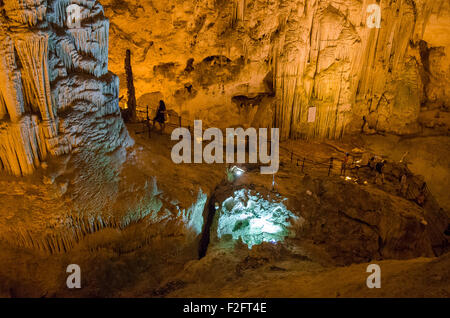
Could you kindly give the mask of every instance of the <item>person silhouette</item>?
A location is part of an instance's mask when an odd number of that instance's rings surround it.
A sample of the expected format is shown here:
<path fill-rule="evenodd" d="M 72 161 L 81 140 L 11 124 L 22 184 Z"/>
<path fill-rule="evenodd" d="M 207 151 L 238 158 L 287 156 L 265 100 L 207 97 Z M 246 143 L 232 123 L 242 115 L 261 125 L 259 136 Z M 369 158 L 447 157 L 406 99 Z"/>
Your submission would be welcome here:
<path fill-rule="evenodd" d="M 153 120 L 153 127 L 155 127 L 155 123 L 158 122 L 160 126 L 160 133 L 162 133 L 163 132 L 165 128 L 166 114 L 166 108 L 165 104 L 163 100 L 160 100 L 156 115 L 154 119 Z"/>

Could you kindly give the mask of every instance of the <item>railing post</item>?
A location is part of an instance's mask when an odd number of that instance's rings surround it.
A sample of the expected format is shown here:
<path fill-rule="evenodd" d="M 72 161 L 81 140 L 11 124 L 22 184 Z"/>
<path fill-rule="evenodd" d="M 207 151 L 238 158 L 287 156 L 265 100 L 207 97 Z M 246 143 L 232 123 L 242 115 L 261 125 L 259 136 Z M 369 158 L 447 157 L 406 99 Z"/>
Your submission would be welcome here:
<path fill-rule="evenodd" d="M 332 175 L 331 174 L 331 170 L 332 172 L 334 158 L 332 156 L 330 159 L 330 163 L 329 167 L 328 176 Z"/>
<path fill-rule="evenodd" d="M 148 136 L 150 140 L 151 138 L 151 127 L 150 123 L 149 110 L 149 106 L 147 105 L 146 112 L 147 122 Z"/>
<path fill-rule="evenodd" d="M 304 172 L 305 162 L 305 158 L 306 160 L 305 156 L 303 159 L 302 166 L 302 174 Z"/>
<path fill-rule="evenodd" d="M 182 125 L 182 118 L 183 117 L 179 116 L 179 126 L 181 129 Z"/>

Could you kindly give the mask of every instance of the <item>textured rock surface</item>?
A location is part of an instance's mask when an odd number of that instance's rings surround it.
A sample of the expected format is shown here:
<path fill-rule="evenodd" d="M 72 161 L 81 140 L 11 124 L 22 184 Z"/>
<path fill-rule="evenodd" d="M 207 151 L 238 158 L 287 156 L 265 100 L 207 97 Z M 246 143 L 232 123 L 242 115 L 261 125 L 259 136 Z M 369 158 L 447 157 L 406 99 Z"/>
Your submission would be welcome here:
<path fill-rule="evenodd" d="M 182 176 L 191 180 L 192 184 L 184 184 L 180 187 L 180 178 L 173 176 L 179 168 L 165 157 L 163 163 L 160 157 L 147 150 L 133 148 L 125 159 L 126 151 L 117 151 L 108 156 L 85 150 L 72 156 L 65 166 L 57 170 L 53 167 L 62 165 L 50 162 L 48 171 L 39 170 L 27 178 L 5 177 L 0 180 L 0 241 L 22 249 L 54 255 L 71 251 L 81 242 L 93 236 L 104 237 L 104 241 L 110 241 L 116 235 L 130 231 L 133 243 L 125 249 L 135 250 L 152 242 L 161 247 L 169 241 L 176 239 L 180 248 L 193 243 L 202 231 L 204 207 L 208 196 L 207 189 L 222 176 L 218 171 L 212 172 L 208 169 L 210 179 L 203 183 L 204 175 L 197 170 L 184 172 Z M 192 254 L 196 255 L 197 247 L 193 247 Z"/>
<path fill-rule="evenodd" d="M 381 187 L 363 186 L 338 178 L 313 178 L 307 175 L 303 177 L 293 175 L 288 169 L 278 174 L 278 178 L 284 180 L 276 186 L 280 197 L 275 197 L 269 188 L 264 187 L 259 176 L 249 176 L 232 187 L 222 186 L 213 194 L 215 198 L 224 208 L 237 188 L 249 186 L 254 192 L 272 202 L 282 201 L 284 206 L 296 216 L 290 220 L 289 235 L 285 240 L 287 245 L 314 248 L 316 256 L 320 254 L 327 259 L 328 264 L 347 265 L 354 263 L 368 262 L 375 259 L 406 259 L 420 257 L 432 257 L 443 253 L 448 243 L 444 233 L 448 225 L 448 216 L 439 206 L 431 193 L 427 194 L 426 204 L 423 208 L 413 201 L 421 184 L 420 178 L 411 178 L 407 198 L 397 196 L 398 176 L 402 170 L 397 166 L 390 166 L 385 168 L 387 183 Z M 217 216 L 211 228 L 211 238 L 212 246 L 232 240 L 224 236 L 220 240 L 217 234 L 222 230 Z M 360 175 L 369 180 L 369 171 L 361 171 Z M 242 224 L 236 223 L 236 230 Z M 242 220 L 246 215 L 242 211 Z M 223 217 L 221 210 L 219 215 Z"/>
<path fill-rule="evenodd" d="M 0 168 L 17 175 L 26 175 L 31 173 L 50 155 L 57 156 L 74 152 L 86 146 L 94 151 L 112 152 L 122 146 L 129 146 L 132 142 L 121 119 L 118 103 L 119 82 L 117 77 L 108 71 L 108 51 L 109 21 L 105 18 L 102 6 L 95 0 L 59 0 L 47 1 L 41 0 L 29 1 L 7 0 L 0 3 Z M 68 5 L 76 5 L 80 12 L 79 25 L 69 21 L 67 11 Z"/>
<path fill-rule="evenodd" d="M 407 197 L 398 196 L 400 171 L 386 167 L 386 185 L 359 185 L 347 180 L 315 176 L 312 169 L 310 178 L 285 159 L 276 178 L 278 192 L 288 199 L 286 207 L 298 217 L 282 244 L 254 246 L 252 250 L 221 238 L 202 260 L 197 260 L 198 238 L 206 220 L 205 209 L 213 194 L 220 203 L 239 189 L 253 189 L 269 197 L 273 178 L 248 172 L 228 192 L 212 190 L 224 179 L 225 165 L 175 165 L 170 158 L 172 144 L 163 136 L 132 135 L 138 144 L 130 152 L 123 149 L 131 141 L 120 117 L 118 105 L 119 79 L 108 71 L 108 24 L 97 1 L 81 0 L 0 0 L 1 23 L 0 86 L 0 156 L 2 168 L 16 174 L 29 174 L 41 164 L 35 174 L 22 178 L 0 176 L 0 296 L 66 297 L 158 296 L 175 295 L 190 283 L 191 295 L 287 295 L 298 286 L 308 286 L 309 269 L 392 258 L 399 259 L 440 255 L 448 246 L 448 218 L 428 192 L 423 208 L 415 202 L 423 180 L 410 176 Z M 240 124 L 266 127 L 274 122 L 283 127 L 284 136 L 339 137 L 346 127 L 360 129 L 362 115 L 366 115 L 372 128 L 397 132 L 413 132 L 422 101 L 431 109 L 446 104 L 448 66 L 446 36 L 433 36 L 445 23 L 448 1 L 411 1 L 383 2 L 383 22 L 381 30 L 368 30 L 364 24 L 367 1 L 145 1 L 107 1 L 107 16 L 113 15 L 113 70 L 122 73 L 125 48 L 133 49 L 139 104 L 163 98 L 182 115 L 201 118 L 216 126 Z M 442 275 L 426 295 L 446 295 L 449 281 L 448 255 L 434 261 L 420 259 L 399 263 L 403 266 L 382 272 L 396 280 L 400 295 L 408 295 L 404 281 L 413 283 L 413 295 L 420 294 L 434 274 Z M 317 295 L 335 296 L 349 282 L 365 289 L 366 265 L 318 273 L 324 280 L 313 280 Z M 67 290 L 65 266 L 76 262 L 83 268 L 83 290 Z M 81 29 L 65 26 L 65 8 L 70 4 L 79 4 L 83 18 Z M 303 123 L 310 106 L 317 106 L 317 121 L 313 124 Z M 301 149 L 310 156 L 320 147 L 319 143 L 305 143 Z M 382 289 L 386 296 L 398 295 L 390 289 Z M 413 267 L 412 276 L 398 275 Z M 141 125 L 129 126 L 141 132 Z M 223 242 L 229 251 L 220 251 Z M 326 159 L 339 154 L 326 153 Z M 356 296 L 355 291 L 343 295 Z"/>
<path fill-rule="evenodd" d="M 128 153 L 124 165 L 120 158 L 98 157 L 84 151 L 72 156 L 62 174 L 54 170 L 56 166 L 49 161 L 47 170 L 39 170 L 32 176 L 24 178 L 2 176 L 0 185 L 0 295 L 8 297 L 96 297 L 167 296 L 186 286 L 185 295 L 241 295 L 246 289 L 258 295 L 268 292 L 265 283 L 273 282 L 290 288 L 278 287 L 279 294 L 291 296 L 308 292 L 302 280 L 292 287 L 295 277 L 309 281 L 310 269 L 318 277 L 334 277 L 330 281 L 320 280 L 314 295 L 335 295 L 334 284 L 342 286 L 350 282 L 365 286 L 367 264 L 345 274 L 346 269 L 334 268 L 335 264 L 370 261 L 392 258 L 400 259 L 437 254 L 449 236 L 443 233 L 448 225 L 448 221 L 430 195 L 423 209 L 414 202 L 418 185 L 411 187 L 411 196 L 404 198 L 398 196 L 398 173 L 386 168 L 386 183 L 383 187 L 372 184 L 361 186 L 337 177 L 327 178 L 326 171 L 317 171 L 308 166 L 304 170 L 312 177 L 307 177 L 285 157 L 276 178 L 278 194 L 289 199 L 282 204 L 299 218 L 292 225 L 289 237 L 275 245 L 249 247 L 223 238 L 218 242 L 211 242 L 205 258 L 198 260 L 198 233 L 204 224 L 205 204 L 224 201 L 237 190 L 250 189 L 257 191 L 270 201 L 277 195 L 270 191 L 273 177 L 247 171 L 235 185 L 227 184 L 224 189 L 216 188 L 226 178 L 225 165 L 176 165 L 170 160 L 172 144 L 168 144 L 166 136 L 135 134 L 135 130 L 141 131 L 141 125 L 132 125 L 129 130 L 136 144 Z M 421 286 L 428 286 L 427 295 L 446 295 L 441 288 L 448 290 L 448 257 L 446 262 L 436 261 L 443 270 L 423 270 L 417 275 L 422 283 L 399 292 L 383 291 L 383 295 L 408 295 L 422 292 Z M 79 264 L 83 270 L 83 289 L 75 291 L 66 289 L 66 264 Z M 312 155 L 314 149 L 318 158 L 330 156 L 335 149 L 316 142 L 298 141 L 297 150 L 303 149 Z M 443 275 L 442 283 L 430 285 L 428 280 L 435 275 Z M 45 173 L 45 184 L 29 180 Z M 410 271 L 409 261 L 404 264 L 398 272 Z M 389 262 L 383 276 L 393 269 Z M 249 289 L 230 288 L 232 283 Z M 408 280 L 406 274 L 401 279 L 414 283 L 418 280 Z M 272 289 L 272 295 L 276 296 L 277 289 Z M 411 186 L 416 178 L 410 178 Z M 113 153 L 120 157 L 123 152 Z M 356 292 L 347 295 L 359 296 Z"/>
<path fill-rule="evenodd" d="M 215 126 L 238 125 L 269 126 L 274 122 L 283 129 L 282 137 L 339 137 L 346 131 L 360 131 L 364 115 L 372 129 L 403 134 L 417 131 L 421 104 L 437 106 L 449 105 L 449 38 L 450 4 L 444 0 L 381 1 L 381 29 L 369 28 L 366 22 L 368 17 L 367 7 L 376 1 L 338 0 L 304 1 L 282 0 L 267 1 L 233 0 L 166 1 L 106 0 L 102 4 L 111 20 L 111 34 L 114 45 L 111 49 L 110 62 L 112 70 L 124 78 L 124 61 L 126 48 L 132 50 L 138 103 L 142 111 L 149 102 L 155 109 L 157 100 L 162 97 L 168 101 L 168 106 L 187 117 L 200 118 Z M 309 107 L 316 107 L 316 121 L 308 124 Z"/>
<path fill-rule="evenodd" d="M 254 193 L 243 189 L 234 193 L 233 195 L 223 202 L 221 207 L 217 209 L 212 227 L 211 235 L 213 239 L 218 240 L 226 238 L 237 240 L 241 240 L 250 248 L 265 242 L 270 242 L 274 244 L 284 240 L 289 234 L 289 230 L 292 226 L 291 221 L 298 218 L 284 206 L 282 198 L 278 198 L 280 202 L 271 202 L 258 193 Z"/>

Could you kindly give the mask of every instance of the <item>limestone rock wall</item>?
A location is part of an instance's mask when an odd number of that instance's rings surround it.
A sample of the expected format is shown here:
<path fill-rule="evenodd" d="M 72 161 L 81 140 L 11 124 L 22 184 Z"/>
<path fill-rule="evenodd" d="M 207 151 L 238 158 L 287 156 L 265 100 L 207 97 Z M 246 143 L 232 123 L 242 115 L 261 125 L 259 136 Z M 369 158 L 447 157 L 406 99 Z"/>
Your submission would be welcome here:
<path fill-rule="evenodd" d="M 87 147 L 109 152 L 132 142 L 120 116 L 118 101 L 119 84 L 118 77 L 108 71 L 109 20 L 105 18 L 103 8 L 96 0 L 2 0 L 0 4 L 0 168 L 16 175 L 29 175 L 50 155 L 57 156 L 70 153 L 82 147 Z M 70 6 L 77 11 L 77 15 L 72 14 Z"/>
<path fill-rule="evenodd" d="M 440 107 L 449 103 L 449 39 L 450 3 L 445 0 L 398 0 L 394 1 L 356 0 L 231 0 L 165 1 L 103 0 L 106 12 L 111 19 L 111 36 L 114 42 L 110 54 L 111 69 L 124 78 L 124 61 L 126 49 L 131 49 L 138 105 L 144 111 L 147 104 L 156 109 L 159 98 L 164 98 L 170 108 L 189 119 L 200 118 L 210 125 L 220 127 L 238 125 L 269 126 L 274 123 L 282 129 L 282 137 L 304 138 L 323 137 L 338 138 L 346 132 L 360 131 L 364 115 L 371 130 L 405 134 L 417 131 L 421 107 Z M 369 5 L 378 3 L 381 9 L 381 28 L 370 28 L 367 22 Z M 315 119 L 310 123 L 307 116 L 315 112 Z M 123 86 L 119 95 L 127 96 Z"/>

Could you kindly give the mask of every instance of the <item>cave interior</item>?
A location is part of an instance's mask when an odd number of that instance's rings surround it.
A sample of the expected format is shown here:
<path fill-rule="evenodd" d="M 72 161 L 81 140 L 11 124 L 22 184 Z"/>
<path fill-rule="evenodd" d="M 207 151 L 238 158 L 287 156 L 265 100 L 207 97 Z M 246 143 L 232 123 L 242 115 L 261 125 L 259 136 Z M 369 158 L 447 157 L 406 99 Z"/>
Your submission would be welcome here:
<path fill-rule="evenodd" d="M 333 297 L 450 297 L 450 108 L 450 2 L 446 0 L 376 1 L 335 0 L 229 0 L 166 1 L 114 0 L 0 0 L 0 297 Z M 378 264 L 383 272 L 383 289 L 366 288 L 367 269 L 370 264 Z M 66 270 L 71 263 L 82 269 L 82 285 L 70 289 Z"/>

